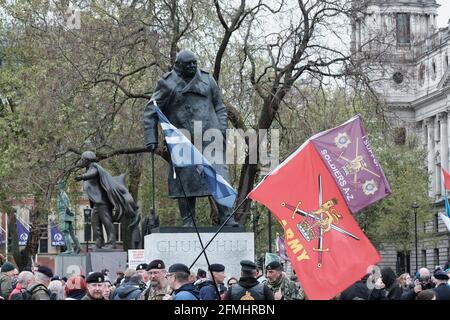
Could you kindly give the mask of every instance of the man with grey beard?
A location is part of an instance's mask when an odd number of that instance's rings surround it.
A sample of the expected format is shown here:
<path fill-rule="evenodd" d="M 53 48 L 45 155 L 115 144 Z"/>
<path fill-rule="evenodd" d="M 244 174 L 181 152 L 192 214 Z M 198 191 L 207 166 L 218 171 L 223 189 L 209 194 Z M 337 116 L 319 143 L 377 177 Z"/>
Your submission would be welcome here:
<path fill-rule="evenodd" d="M 150 279 L 150 285 L 141 295 L 140 300 L 162 300 L 166 294 L 170 294 L 171 290 L 170 286 L 166 278 L 165 279 L 166 274 L 165 265 L 162 260 L 157 259 L 152 261 L 148 266 L 147 271 L 149 275 Z"/>
<path fill-rule="evenodd" d="M 22 298 L 22 291 L 26 288 L 32 283 L 34 279 L 34 275 L 32 272 L 28 271 L 22 271 L 18 276 L 18 281 L 16 286 L 9 296 L 9 300 L 21 300 Z"/>

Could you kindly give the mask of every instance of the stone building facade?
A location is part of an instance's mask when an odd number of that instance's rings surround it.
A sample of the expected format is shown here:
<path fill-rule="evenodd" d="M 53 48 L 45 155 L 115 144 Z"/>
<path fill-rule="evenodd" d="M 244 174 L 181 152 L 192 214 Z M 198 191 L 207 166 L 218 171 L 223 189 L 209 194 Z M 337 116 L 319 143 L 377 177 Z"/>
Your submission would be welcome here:
<path fill-rule="evenodd" d="M 438 0 L 372 0 L 354 20 L 352 24 L 352 51 L 369 59 L 371 81 L 377 93 L 385 100 L 390 112 L 391 121 L 405 132 L 405 136 L 414 132 L 419 136 L 427 150 L 427 167 L 429 175 L 429 196 L 435 204 L 432 220 L 418 226 L 418 267 L 425 266 L 432 269 L 437 265 L 442 265 L 450 259 L 450 233 L 436 213 L 444 211 L 443 198 L 445 191 L 440 168 L 449 169 L 450 129 L 450 70 L 449 66 L 450 44 L 450 21 L 447 27 L 438 29 L 436 23 Z M 380 249 L 382 260 L 380 266 L 390 266 L 399 273 L 405 271 L 414 272 L 416 263 L 415 244 L 411 244 L 411 250 L 405 254 L 392 244 L 384 243 Z M 413 210 L 409 209 L 413 220 Z"/>

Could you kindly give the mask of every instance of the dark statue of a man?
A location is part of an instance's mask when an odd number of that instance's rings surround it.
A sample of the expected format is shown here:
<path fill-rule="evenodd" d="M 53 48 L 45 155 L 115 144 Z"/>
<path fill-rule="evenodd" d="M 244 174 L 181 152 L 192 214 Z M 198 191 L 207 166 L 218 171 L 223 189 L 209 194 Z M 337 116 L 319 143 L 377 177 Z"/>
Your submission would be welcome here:
<path fill-rule="evenodd" d="M 95 236 L 97 249 L 104 247 L 115 249 L 117 237 L 114 226 L 114 222 L 120 222 L 124 215 L 131 217 L 133 221 L 130 226 L 133 237 L 133 249 L 140 241 L 136 237 L 136 232 L 140 232 L 138 226 L 139 221 L 138 208 L 134 200 L 125 185 L 124 175 L 117 176 L 113 177 L 101 166 L 97 162 L 95 153 L 91 151 L 87 151 L 82 153 L 81 157 L 83 164 L 86 168 L 86 174 L 74 178 L 78 181 L 84 180 L 83 187 L 89 199 L 92 210 L 91 219 L 92 226 Z M 104 244 L 103 227 L 105 227 L 108 241 Z M 115 209 L 115 214 L 113 217 L 113 209 Z"/>
<path fill-rule="evenodd" d="M 72 240 L 75 245 L 75 252 L 77 255 L 80 251 L 80 243 L 78 239 L 75 234 L 74 227 L 73 227 L 75 216 L 74 212 L 71 210 L 69 197 L 65 191 L 65 182 L 62 180 L 58 181 L 57 188 L 58 186 L 57 201 L 57 207 L 59 214 L 59 222 L 64 238 L 66 250 L 63 254 L 72 254 L 74 253 L 72 245 Z"/>
<path fill-rule="evenodd" d="M 219 89 L 214 79 L 208 72 L 197 68 L 197 58 L 190 50 L 182 50 L 177 54 L 174 68 L 159 79 L 153 94 L 144 111 L 144 125 L 146 145 L 150 152 L 154 152 L 158 145 L 158 118 L 155 110 L 154 101 L 172 124 L 177 128 L 190 133 L 191 142 L 194 136 L 194 125 L 201 125 L 202 138 L 204 132 L 209 129 L 218 129 L 223 136 L 222 163 L 211 162 L 214 168 L 225 180 L 229 181 L 228 169 L 225 161 L 226 147 L 227 112 L 223 103 Z M 195 217 L 195 211 L 196 197 L 211 196 L 206 183 L 194 167 L 177 168 L 175 176 L 173 169 L 169 170 L 168 182 L 169 190 L 169 197 L 178 199 L 179 208 L 183 222 L 183 226 L 187 227 L 194 226 L 191 217 Z M 221 205 L 216 202 L 220 217 L 221 224 L 233 213 L 231 209 Z M 212 142 L 202 140 L 202 151 Z M 232 217 L 226 225 L 238 226 L 236 222 Z"/>

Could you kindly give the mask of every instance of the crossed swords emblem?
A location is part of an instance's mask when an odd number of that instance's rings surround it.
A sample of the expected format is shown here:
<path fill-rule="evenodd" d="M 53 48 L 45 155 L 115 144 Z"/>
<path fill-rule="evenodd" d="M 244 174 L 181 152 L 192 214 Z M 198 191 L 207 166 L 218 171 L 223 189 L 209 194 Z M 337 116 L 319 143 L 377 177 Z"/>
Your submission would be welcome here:
<path fill-rule="evenodd" d="M 329 249 L 323 247 L 324 233 L 328 232 L 332 229 L 356 240 L 360 240 L 357 236 L 335 225 L 339 222 L 339 217 L 341 217 L 333 207 L 338 202 L 334 199 L 333 199 L 323 203 L 322 180 L 319 174 L 318 179 L 319 190 L 318 195 L 318 209 L 309 213 L 300 209 L 301 202 L 300 201 L 296 207 L 285 203 L 281 203 L 281 207 L 285 207 L 293 212 L 292 217 L 293 219 L 296 213 L 306 218 L 311 218 L 316 222 L 309 227 L 310 230 L 316 226 L 319 228 L 318 244 L 317 248 L 313 248 L 313 250 L 318 252 L 318 261 L 317 266 L 320 268 L 323 264 L 323 252 L 328 252 Z M 297 227 L 303 236 L 303 233 L 298 224 Z M 325 213 L 328 217 L 323 217 Z M 306 240 L 310 240 L 305 237 Z"/>

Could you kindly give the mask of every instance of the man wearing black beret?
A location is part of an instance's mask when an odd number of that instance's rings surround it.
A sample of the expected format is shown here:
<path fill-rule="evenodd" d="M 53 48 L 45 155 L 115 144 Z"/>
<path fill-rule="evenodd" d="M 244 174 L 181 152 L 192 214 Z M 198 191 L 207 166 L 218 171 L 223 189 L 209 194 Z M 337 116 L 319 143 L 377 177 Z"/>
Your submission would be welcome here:
<path fill-rule="evenodd" d="M 267 280 L 268 278 L 267 284 L 274 294 L 275 300 L 304 300 L 304 292 L 302 288 L 297 288 L 296 284 L 287 277 L 283 272 L 282 266 L 279 261 L 275 260 L 267 264 L 266 268 Z"/>
<path fill-rule="evenodd" d="M 177 263 L 170 266 L 167 274 L 166 275 L 170 286 L 173 291 L 173 296 L 166 295 L 163 300 L 199 300 L 199 295 L 198 291 L 194 286 L 189 280 L 190 276 L 190 272 L 189 268 L 185 265 L 180 263 Z"/>
<path fill-rule="evenodd" d="M 168 294 L 172 291 L 168 282 L 166 278 L 166 271 L 164 261 L 157 259 L 150 262 L 147 268 L 147 272 L 149 276 L 150 280 L 148 288 L 142 293 L 142 300 L 162 300 L 166 294 Z"/>
<path fill-rule="evenodd" d="M 439 269 L 435 271 L 434 276 L 434 281 L 436 285 L 437 286 L 431 290 L 435 290 L 436 296 L 436 300 L 450 300 L 450 287 L 448 283 L 449 279 L 449 278 L 448 274 L 444 271 L 440 269 Z"/>
<path fill-rule="evenodd" d="M 256 279 L 257 273 L 257 267 L 255 263 L 251 261 L 247 260 L 243 260 L 240 262 L 241 268 L 241 276 L 238 283 L 234 284 L 231 288 L 229 288 L 225 295 L 224 300 L 274 300 L 274 296 L 272 292 L 265 283 L 261 283 Z"/>
<path fill-rule="evenodd" d="M 104 300 L 103 293 L 103 289 L 104 277 L 103 273 L 99 272 L 92 272 L 87 276 L 86 280 L 87 286 L 87 290 L 88 290 L 86 294 L 81 300 Z"/>
<path fill-rule="evenodd" d="M 216 292 L 223 293 L 227 290 L 226 289 L 223 283 L 225 278 L 225 266 L 221 264 L 211 264 L 209 268 L 210 273 L 209 275 L 209 279 L 201 284 L 199 290 L 200 288 L 200 300 L 220 300 Z M 217 286 L 217 290 L 216 290 L 215 286 Z"/>
<path fill-rule="evenodd" d="M 148 267 L 148 264 L 144 263 L 141 263 L 136 267 L 136 271 L 141 275 L 142 279 L 146 286 L 145 288 L 148 288 L 150 284 L 149 276 L 147 271 Z"/>

